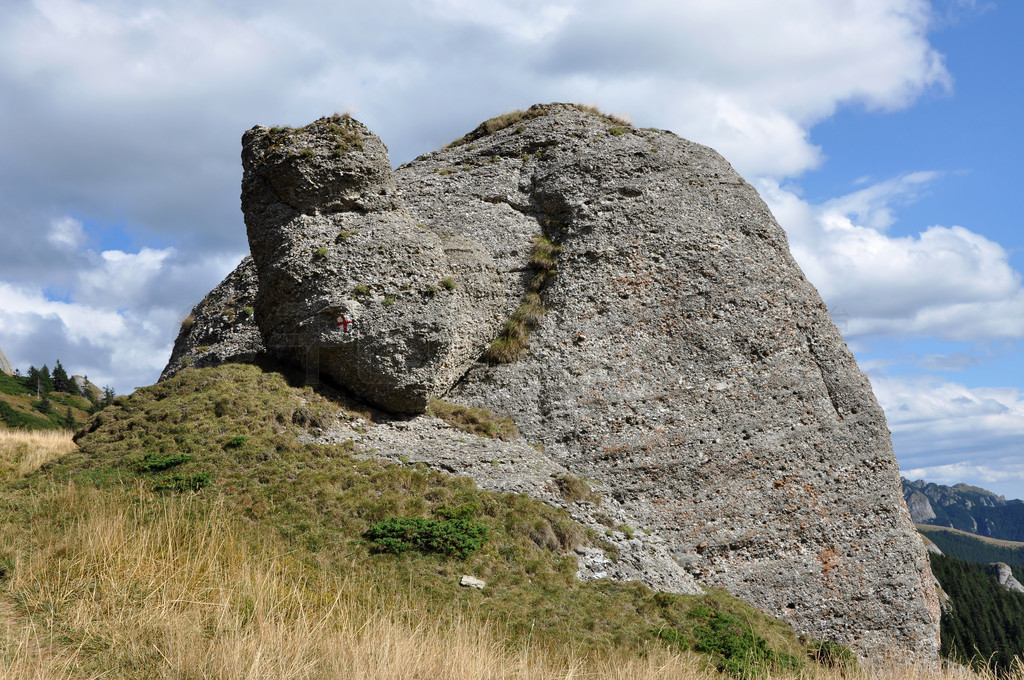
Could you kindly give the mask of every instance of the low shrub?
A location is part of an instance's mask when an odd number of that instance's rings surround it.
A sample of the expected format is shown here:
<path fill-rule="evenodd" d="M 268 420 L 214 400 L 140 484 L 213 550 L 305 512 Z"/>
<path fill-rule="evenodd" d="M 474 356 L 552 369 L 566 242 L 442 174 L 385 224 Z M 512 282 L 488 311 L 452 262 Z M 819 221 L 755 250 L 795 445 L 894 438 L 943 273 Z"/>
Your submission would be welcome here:
<path fill-rule="evenodd" d="M 182 493 L 192 491 L 196 492 L 208 486 L 212 481 L 211 474 L 203 472 L 191 475 L 176 475 L 159 480 L 153 487 L 153 491 L 171 491 Z"/>
<path fill-rule="evenodd" d="M 186 454 L 173 454 L 151 453 L 145 454 L 142 461 L 136 465 L 136 469 L 140 472 L 157 472 L 162 471 L 192 460 L 193 456 Z"/>
<path fill-rule="evenodd" d="M 490 438 L 510 439 L 520 436 L 515 424 L 509 417 L 499 418 L 487 409 L 460 406 L 438 399 L 433 399 L 428 406 L 427 413 L 441 419 L 453 427 L 462 431 Z"/>
<path fill-rule="evenodd" d="M 434 553 L 461 559 L 467 559 L 488 540 L 488 531 L 486 526 L 476 521 L 465 518 L 434 520 L 416 517 L 394 517 L 374 523 L 362 536 L 369 542 L 374 552 L 400 554 L 413 550 L 425 553 Z"/>
<path fill-rule="evenodd" d="M 832 668 L 851 670 L 856 668 L 857 662 L 855 654 L 847 647 L 830 639 L 822 642 L 814 642 L 808 646 L 810 658 L 820 665 Z"/>

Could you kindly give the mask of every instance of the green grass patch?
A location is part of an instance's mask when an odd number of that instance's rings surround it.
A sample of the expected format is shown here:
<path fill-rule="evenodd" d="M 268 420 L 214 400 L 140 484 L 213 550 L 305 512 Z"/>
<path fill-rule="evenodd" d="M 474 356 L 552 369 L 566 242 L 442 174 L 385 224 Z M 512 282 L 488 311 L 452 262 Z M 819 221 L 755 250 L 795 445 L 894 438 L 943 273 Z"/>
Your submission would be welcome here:
<path fill-rule="evenodd" d="M 652 630 L 662 640 L 681 649 L 707 654 L 716 669 L 739 678 L 750 678 L 798 672 L 805 663 L 806 653 L 798 648 L 786 649 L 771 645 L 754 623 L 757 617 L 750 618 L 749 613 L 733 606 L 723 606 L 720 595 L 704 597 L 679 616 L 678 596 L 659 592 L 654 600 L 663 607 L 667 624 Z"/>
<path fill-rule="evenodd" d="M 193 456 L 189 454 L 146 454 L 143 459 L 135 468 L 141 472 L 156 472 L 166 470 L 177 466 L 192 460 Z"/>
<path fill-rule="evenodd" d="M 439 399 L 433 399 L 428 406 L 427 413 L 441 419 L 453 427 L 462 431 L 481 436 L 506 440 L 518 437 L 519 433 L 513 421 L 509 417 L 499 418 L 490 411 L 486 409 L 456 405 Z"/>
<path fill-rule="evenodd" d="M 497 338 L 490 344 L 481 357 L 483 361 L 494 364 L 510 363 L 522 357 L 528 349 L 530 335 L 540 324 L 546 311 L 540 293 L 547 281 L 556 274 L 557 259 L 562 249 L 545 236 L 533 236 L 531 256 L 529 264 L 534 273 L 528 285 L 529 290 L 524 296 L 520 305 L 504 325 Z"/>
<path fill-rule="evenodd" d="M 159 480 L 153 487 L 153 491 L 172 491 L 180 493 L 191 492 L 196 492 L 210 485 L 212 481 L 210 473 L 199 473 L 190 475 L 173 475 L 167 478 Z"/>

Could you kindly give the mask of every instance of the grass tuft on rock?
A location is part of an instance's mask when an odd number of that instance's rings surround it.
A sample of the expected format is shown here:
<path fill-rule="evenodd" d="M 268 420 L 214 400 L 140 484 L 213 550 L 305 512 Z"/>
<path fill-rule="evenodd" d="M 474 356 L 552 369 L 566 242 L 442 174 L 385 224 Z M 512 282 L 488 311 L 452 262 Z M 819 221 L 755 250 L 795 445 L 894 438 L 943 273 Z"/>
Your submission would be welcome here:
<path fill-rule="evenodd" d="M 518 437 L 519 433 L 511 417 L 499 418 L 490 411 L 486 409 L 456 405 L 439 399 L 432 399 L 426 412 L 442 420 L 453 427 L 462 431 L 481 436 L 506 440 Z"/>
<path fill-rule="evenodd" d="M 530 334 L 539 326 L 546 312 L 540 293 L 544 286 L 556 273 L 557 260 L 562 249 L 546 237 L 538 235 L 533 237 L 531 255 L 529 265 L 534 273 L 528 284 L 529 290 L 524 296 L 520 305 L 505 324 L 497 337 L 484 352 L 481 358 L 485 362 L 493 364 L 511 363 L 522 357 L 527 351 Z"/>

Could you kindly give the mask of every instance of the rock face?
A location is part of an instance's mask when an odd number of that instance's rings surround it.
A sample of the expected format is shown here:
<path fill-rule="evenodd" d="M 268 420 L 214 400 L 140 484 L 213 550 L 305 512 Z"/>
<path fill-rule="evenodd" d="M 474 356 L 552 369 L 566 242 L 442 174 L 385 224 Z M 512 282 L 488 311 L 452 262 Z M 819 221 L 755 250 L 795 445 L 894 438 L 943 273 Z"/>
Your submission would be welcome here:
<path fill-rule="evenodd" d="M 918 523 L 949 527 L 992 538 L 1014 541 L 1024 541 L 1024 501 L 1007 499 L 988 490 L 961 483 L 951 486 L 929 483 L 922 480 L 910 481 L 902 479 L 903 494 L 913 520 Z"/>
<path fill-rule="evenodd" d="M 927 496 L 917 491 L 911 491 L 908 493 L 905 489 L 904 498 L 906 503 L 912 520 L 916 523 L 926 523 L 936 518 L 936 515 Z"/>
<path fill-rule="evenodd" d="M 8 359 L 0 348 L 0 372 L 8 374 L 13 374 L 13 368 Z"/>
<path fill-rule="evenodd" d="M 884 415 L 814 288 L 791 257 L 785 235 L 757 194 L 716 152 L 661 130 L 641 130 L 581 107 L 555 104 L 493 119 L 443 150 L 427 154 L 389 174 L 382 143 L 350 119 L 324 119 L 299 130 L 252 129 L 244 138 L 243 206 L 259 284 L 255 319 L 268 349 L 295 362 L 315 346 L 321 372 L 365 398 L 392 411 L 416 412 L 431 394 L 512 417 L 527 440 L 544 448 L 544 464 L 590 480 L 605 489 L 621 522 L 643 531 L 676 564 L 657 580 L 638 540 L 636 577 L 654 586 L 690 592 L 694 583 L 724 588 L 815 638 L 839 640 L 865 655 L 889 652 L 931 661 L 937 657 L 939 606 L 925 551 L 906 509 Z M 527 348 L 517 361 L 501 365 L 475 361 L 506 319 L 502 342 Z M 450 456 L 441 440 L 427 435 L 402 441 L 405 453 L 429 460 Z M 458 471 L 487 481 L 492 473 L 470 463 Z M 334 325 L 339 315 L 355 322 L 347 336 Z M 383 441 L 390 436 L 378 428 L 365 436 Z M 447 277 L 456 283 L 452 291 L 438 285 Z"/>
<path fill-rule="evenodd" d="M 183 368 L 212 366 L 234 361 L 250 361 L 265 351 L 263 341 L 255 322 L 254 309 L 257 282 L 255 266 L 251 257 L 247 256 L 237 267 L 194 308 L 183 323 L 175 342 L 170 360 L 160 376 L 160 380 L 168 379 Z"/>
<path fill-rule="evenodd" d="M 431 230 L 461 234 L 482 243 L 507 274 L 525 267 L 530 235 L 544 233 L 561 244 L 557 273 L 543 293 L 548 313 L 531 338 L 528 355 L 511 365 L 475 365 L 448 398 L 512 416 L 520 430 L 576 475 L 607 483 L 640 525 L 667 537 L 676 559 L 705 585 L 722 587 L 817 638 L 835 638 L 864 652 L 893 648 L 933 659 L 937 654 L 939 609 L 926 556 L 902 500 L 897 467 L 883 413 L 820 299 L 790 255 L 786 237 L 756 193 L 716 152 L 666 132 L 633 129 L 572 106 L 533 108 L 524 118 L 490 134 L 481 129 L 462 143 L 422 157 L 397 171 L 400 195 Z"/>
<path fill-rule="evenodd" d="M 1024 586 L 1013 576 L 1011 568 L 1007 564 L 1000 562 L 989 565 L 994 568 L 997 581 L 1005 588 L 1011 591 L 1024 593 Z"/>
<path fill-rule="evenodd" d="M 346 116 L 333 116 L 300 129 L 254 128 L 244 135 L 242 205 L 259 286 L 255 303 L 256 321 L 269 352 L 290 361 L 301 360 L 373 404 L 393 412 L 423 412 L 430 398 L 444 393 L 467 370 L 499 328 L 504 286 L 489 255 L 469 239 L 442 236 L 422 227 L 400 203 L 384 144 L 361 124 Z"/>

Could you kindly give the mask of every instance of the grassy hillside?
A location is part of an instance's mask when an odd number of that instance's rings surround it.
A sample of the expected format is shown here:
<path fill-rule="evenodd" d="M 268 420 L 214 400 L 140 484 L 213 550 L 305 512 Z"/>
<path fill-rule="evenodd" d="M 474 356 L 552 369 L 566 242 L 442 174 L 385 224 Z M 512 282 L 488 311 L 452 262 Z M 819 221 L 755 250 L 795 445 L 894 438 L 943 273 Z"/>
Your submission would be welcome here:
<path fill-rule="evenodd" d="M 945 554 L 970 562 L 981 564 L 989 564 L 995 562 L 1003 562 L 1009 565 L 1017 579 L 1024 583 L 1024 543 L 989 538 L 951 528 L 917 524 L 918 531 L 934 543 Z"/>
<path fill-rule="evenodd" d="M 43 413 L 37 408 L 40 403 L 35 390 L 26 387 L 22 379 L 0 372 L 0 427 L 35 430 L 57 430 L 66 428 L 72 424 L 66 421 L 69 407 L 76 426 L 85 423 L 90 416 L 91 402 L 85 397 L 58 392 L 51 392 L 48 396 L 52 409 L 49 413 Z"/>
<path fill-rule="evenodd" d="M 0 449 L 6 476 L 0 480 L 0 665 L 1 677 L 290 678 L 469 678 L 498 677 L 691 678 L 722 670 L 737 676 L 796 672 L 823 673 L 811 658 L 840 661 L 844 649 L 801 641 L 789 628 L 719 591 L 698 597 L 655 593 L 635 584 L 576 581 L 572 549 L 582 543 L 600 544 L 562 511 L 521 496 L 480 492 L 471 481 L 410 467 L 356 459 L 353 444 L 327 448 L 298 442 L 297 435 L 339 419 L 372 419 L 340 400 L 290 385 L 283 374 L 246 364 L 184 371 L 171 380 L 118 399 L 92 419 L 73 450 L 45 461 L 23 448 Z M 371 542 L 369 530 L 401 517 L 416 518 L 438 532 L 427 550 L 401 549 L 408 532 L 390 542 Z M 462 574 L 486 580 L 484 590 L 459 587 Z M 480 547 L 457 542 L 472 533 Z"/>

